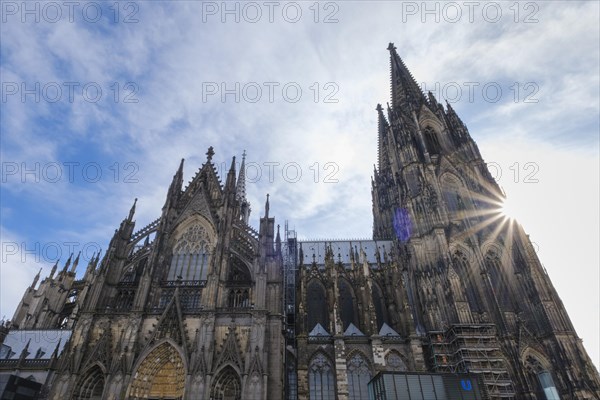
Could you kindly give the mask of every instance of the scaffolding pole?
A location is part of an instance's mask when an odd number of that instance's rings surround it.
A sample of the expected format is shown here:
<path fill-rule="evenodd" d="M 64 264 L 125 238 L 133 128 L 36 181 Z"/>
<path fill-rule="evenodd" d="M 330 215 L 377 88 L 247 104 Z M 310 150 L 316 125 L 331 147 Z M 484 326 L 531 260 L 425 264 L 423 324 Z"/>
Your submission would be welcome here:
<path fill-rule="evenodd" d="M 297 242 L 296 231 L 288 229 L 288 222 L 286 219 L 285 224 L 285 236 L 283 268 L 284 268 L 284 297 L 285 333 L 285 342 L 286 346 L 285 355 L 285 398 L 288 400 L 297 400 L 296 357 L 291 357 L 290 354 L 296 354 L 296 334 L 295 330 L 296 322 L 296 278 L 298 265 L 297 258 Z"/>
<path fill-rule="evenodd" d="M 429 333 L 430 362 L 436 372 L 462 373 L 466 372 L 480 374 L 491 399 L 498 400 L 515 399 L 514 387 L 507 368 L 506 361 L 496 338 L 495 324 L 456 324 L 444 331 L 433 331 Z"/>

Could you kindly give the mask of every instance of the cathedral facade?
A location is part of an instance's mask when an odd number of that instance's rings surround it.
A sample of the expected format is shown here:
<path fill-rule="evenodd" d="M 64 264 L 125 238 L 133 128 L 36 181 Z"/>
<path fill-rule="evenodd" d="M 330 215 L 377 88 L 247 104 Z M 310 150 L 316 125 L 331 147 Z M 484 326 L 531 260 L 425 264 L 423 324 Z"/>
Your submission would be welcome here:
<path fill-rule="evenodd" d="M 187 186 L 183 188 L 183 159 L 173 178 L 158 220 L 135 230 L 135 203 L 114 234 L 104 255 L 97 254 L 78 275 L 79 256 L 40 281 L 39 273 L 25 294 L 11 321 L 0 326 L 0 392 L 1 398 L 88 399 L 154 399 L 269 400 L 273 399 L 358 400 L 373 398 L 369 383 L 382 374 L 415 377 L 417 372 L 477 376 L 485 399 L 600 399 L 600 377 L 578 337 L 560 299 L 521 226 L 498 213 L 503 193 L 492 177 L 466 127 L 449 104 L 445 108 L 430 94 L 425 96 L 390 43 L 392 101 L 385 109 L 378 104 L 378 160 L 372 176 L 373 240 L 301 241 L 285 226 L 282 232 L 269 212 L 268 194 L 257 231 L 249 225 L 250 205 L 246 198 L 244 156 L 238 173 L 234 157 L 224 183 L 217 174 L 211 146 L 205 162 Z"/>

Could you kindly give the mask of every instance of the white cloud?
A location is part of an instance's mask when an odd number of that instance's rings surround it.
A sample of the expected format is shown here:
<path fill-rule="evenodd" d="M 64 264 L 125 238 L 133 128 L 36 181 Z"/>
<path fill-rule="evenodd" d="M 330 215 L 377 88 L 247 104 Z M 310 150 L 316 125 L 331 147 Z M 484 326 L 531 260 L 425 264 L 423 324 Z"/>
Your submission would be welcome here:
<path fill-rule="evenodd" d="M 56 24 L 21 24 L 12 20 L 2 26 L 2 74 L 4 81 L 99 82 L 109 95 L 111 83 L 135 82 L 139 88 L 135 105 L 107 100 L 94 105 L 79 98 L 67 106 L 15 101 L 2 102 L 2 161 L 93 161 L 102 164 L 106 178 L 95 184 L 22 184 L 17 181 L 3 182 L 3 227 L 27 241 L 71 240 L 75 237 L 106 244 L 136 196 L 138 228 L 159 216 L 170 180 L 182 157 L 186 158 L 184 180 L 188 181 L 204 161 L 207 146 L 215 146 L 217 164 L 229 165 L 230 157 L 248 149 L 248 159 L 262 165 L 263 179 L 248 186 L 255 226 L 263 212 L 265 193 L 271 193 L 271 211 L 282 225 L 285 218 L 304 237 L 366 237 L 371 235 L 370 177 L 376 158 L 376 104 L 389 100 L 388 41 L 392 41 L 419 83 L 499 82 L 509 97 L 511 83 L 535 81 L 540 87 L 538 104 L 512 103 L 507 96 L 500 103 L 485 103 L 479 94 L 474 104 L 464 100 L 454 105 L 482 149 L 487 161 L 500 162 L 506 179 L 514 162 L 539 161 L 541 182 L 532 186 L 503 184 L 508 193 L 519 193 L 528 214 L 522 224 L 540 246 L 540 253 L 593 359 L 599 362 L 597 321 L 583 320 L 573 278 L 560 275 L 564 264 L 590 277 L 597 273 L 598 257 L 592 250 L 597 246 L 598 216 L 597 185 L 590 184 L 590 172 L 598 164 L 598 24 L 598 2 L 539 2 L 538 24 L 513 23 L 509 10 L 499 24 L 488 23 L 477 14 L 476 23 L 422 23 L 419 14 L 402 22 L 402 2 L 339 2 L 338 24 L 315 24 L 305 2 L 305 18 L 299 23 L 220 23 L 217 18 L 202 23 L 200 2 L 140 2 L 139 23 L 111 25 L 61 22 Z M 203 82 L 225 82 L 230 86 L 235 83 L 298 82 L 305 94 L 299 103 L 285 102 L 279 90 L 274 103 L 221 102 L 218 95 L 202 101 Z M 285 182 L 278 166 L 275 180 L 270 184 L 263 162 L 299 162 L 304 176 L 298 183 Z M 138 165 L 138 183 L 112 182 L 110 166 L 117 162 L 121 169 L 127 161 Z M 316 81 L 323 95 L 326 82 L 336 83 L 338 103 L 313 102 L 311 86 Z M 55 216 L 40 223 L 39 229 L 25 231 L 18 222 L 29 217 L 28 206 Z M 338 183 L 323 184 L 325 162 L 336 162 Z M 3 271 L 2 288 L 29 285 L 29 272 L 7 282 Z M 577 197 L 576 211 L 585 224 L 570 215 L 574 193 Z M 597 279 L 583 283 L 598 298 Z M 321 167 L 319 183 L 314 183 L 314 162 Z"/>

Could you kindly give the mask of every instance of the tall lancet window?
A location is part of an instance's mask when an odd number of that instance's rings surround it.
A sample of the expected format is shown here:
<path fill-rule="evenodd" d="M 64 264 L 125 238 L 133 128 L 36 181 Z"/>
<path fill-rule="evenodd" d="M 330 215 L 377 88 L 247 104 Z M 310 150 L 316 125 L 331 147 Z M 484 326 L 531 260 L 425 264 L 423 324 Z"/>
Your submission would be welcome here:
<path fill-rule="evenodd" d="M 173 254 L 167 280 L 170 281 L 206 281 L 207 275 L 209 264 L 211 244 L 209 237 L 205 229 L 200 224 L 195 224 L 188 228 L 179 239 L 174 248 Z"/>
<path fill-rule="evenodd" d="M 513 309 L 512 296 L 507 281 L 507 277 L 508 273 L 503 269 L 505 269 L 497 254 L 496 253 L 489 251 L 485 258 L 485 263 L 491 285 L 493 289 L 499 305 L 503 311 L 512 311 Z"/>
<path fill-rule="evenodd" d="M 368 383 L 371 379 L 371 373 L 367 362 L 363 356 L 357 353 L 350 358 L 347 362 L 347 368 L 348 390 L 350 400 L 359 400 L 368 399 L 369 397 L 367 389 L 368 387 Z"/>
<path fill-rule="evenodd" d="M 424 129 L 423 134 L 425 141 L 427 149 L 430 155 L 439 154 L 441 150 L 441 147 L 436 132 L 432 128 L 428 127 Z"/>
<path fill-rule="evenodd" d="M 319 353 L 312 360 L 309 366 L 308 378 L 309 380 L 309 394 L 310 400 L 334 400 L 336 397 L 336 392 L 333 369 L 332 365 L 324 355 Z"/>

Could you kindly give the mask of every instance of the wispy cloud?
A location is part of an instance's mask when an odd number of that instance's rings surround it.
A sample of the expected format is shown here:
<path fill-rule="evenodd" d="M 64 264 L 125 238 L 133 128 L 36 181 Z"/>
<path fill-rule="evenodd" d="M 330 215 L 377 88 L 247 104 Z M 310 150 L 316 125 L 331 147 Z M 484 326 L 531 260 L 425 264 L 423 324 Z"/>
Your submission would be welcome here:
<path fill-rule="evenodd" d="M 504 168 L 526 159 L 539 162 L 545 183 L 533 186 L 526 198 L 569 200 L 547 188 L 571 186 L 561 193 L 577 194 L 578 203 L 564 206 L 597 216 L 597 188 L 590 184 L 587 171 L 598 163 L 598 2 L 538 2 L 537 23 L 523 23 L 532 10 L 521 9 L 517 19 L 506 2 L 500 22 L 488 22 L 477 9 L 472 24 L 465 13 L 458 23 L 434 22 L 433 17 L 407 13 L 406 2 L 338 2 L 337 23 L 322 23 L 332 10 L 321 9 L 318 24 L 309 3 L 300 3 L 304 13 L 299 23 L 286 22 L 277 10 L 273 24 L 264 16 L 258 23 L 233 22 L 232 16 L 223 24 L 220 15 L 202 17 L 202 2 L 138 2 L 133 23 L 123 21 L 134 10 L 121 8 L 117 19 L 106 2 L 100 22 L 90 23 L 76 13 L 73 21 L 21 23 L 20 14 L 2 23 L 2 75 L 3 89 L 1 129 L 3 172 L 2 193 L 2 234 L 28 242 L 82 239 L 105 246 L 135 197 L 139 198 L 136 218 L 140 227 L 158 217 L 168 185 L 180 159 L 185 157 L 185 180 L 189 180 L 204 161 L 207 146 L 215 146 L 215 163 L 228 166 L 232 157 L 247 149 L 248 159 L 260 167 L 261 178 L 248 184 L 254 226 L 262 213 L 266 192 L 271 194 L 271 211 L 281 225 L 287 218 L 303 237 L 369 237 L 372 229 L 370 179 L 376 158 L 376 105 L 389 100 L 388 41 L 394 41 L 410 70 L 428 89 L 456 82 L 464 91 L 460 101 L 453 104 L 479 144 L 487 161 L 503 162 Z M 593 274 L 598 264 L 592 243 L 582 250 L 575 241 L 558 246 L 540 233 L 539 244 L 545 253 L 542 259 L 551 276 L 564 269 L 565 256 L 577 253 L 581 274 Z M 527 231 L 546 232 L 550 218 L 558 232 L 569 232 L 568 238 L 597 238 L 597 217 L 583 227 L 573 218 L 556 218 L 560 204 L 545 201 L 533 207 L 548 217 L 525 224 Z M 582 293 L 574 284 L 558 288 L 593 358 L 599 360 L 597 321 L 577 315 L 577 293 Z M 12 314 L 16 301 L 33 276 L 12 264 L 2 264 L 2 314 Z M 52 82 L 63 88 L 62 97 L 54 103 L 28 95 L 21 101 L 21 83 L 32 89 L 38 81 L 41 87 Z M 54 161 L 63 166 L 63 176 L 55 182 L 22 173 L 22 162 L 28 168 L 39 162 L 40 170 Z M 497 83 L 503 91 L 499 102 L 487 102 L 480 88 L 489 83 Z M 281 91 L 286 84 L 300 86 L 303 95 L 294 103 Z M 83 85 L 100 86 L 103 95 L 97 102 L 83 95 Z M 524 103 L 527 82 L 537 84 L 536 103 Z M 572 174 L 549 173 L 552 160 L 560 160 Z M 296 162 L 303 176 L 297 181 L 283 169 Z M 68 179 L 65 163 L 79 162 L 73 183 Z M 230 93 L 221 101 L 221 88 L 233 89 L 239 84 L 240 102 Z M 5 162 L 17 163 L 20 171 L 6 177 Z M 68 100 L 67 82 L 78 82 L 73 101 Z M 19 93 L 7 96 L 6 82 L 16 82 Z M 479 83 L 471 102 L 465 83 Z M 259 101 L 249 102 L 256 84 L 262 91 Z M 94 163 L 100 167 L 102 177 L 93 180 Z M 274 180 L 268 180 L 268 165 L 274 165 Z M 269 82 L 277 82 L 269 102 Z M 520 84 L 516 103 L 513 84 Z M 220 91 L 207 94 L 214 83 Z M 598 286 L 588 288 L 598 294 Z"/>

